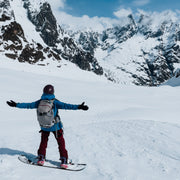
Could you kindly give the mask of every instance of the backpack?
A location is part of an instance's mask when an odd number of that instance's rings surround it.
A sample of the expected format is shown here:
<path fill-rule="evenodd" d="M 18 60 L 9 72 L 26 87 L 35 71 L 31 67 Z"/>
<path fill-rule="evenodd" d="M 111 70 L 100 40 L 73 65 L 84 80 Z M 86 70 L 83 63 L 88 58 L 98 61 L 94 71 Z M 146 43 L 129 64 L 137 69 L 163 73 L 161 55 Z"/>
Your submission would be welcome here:
<path fill-rule="evenodd" d="M 53 100 L 40 100 L 40 102 L 37 109 L 37 119 L 41 127 L 45 128 L 49 128 L 53 126 L 54 125 L 56 120 L 55 120 L 54 116 L 53 105 L 55 99 L 51 99 Z"/>

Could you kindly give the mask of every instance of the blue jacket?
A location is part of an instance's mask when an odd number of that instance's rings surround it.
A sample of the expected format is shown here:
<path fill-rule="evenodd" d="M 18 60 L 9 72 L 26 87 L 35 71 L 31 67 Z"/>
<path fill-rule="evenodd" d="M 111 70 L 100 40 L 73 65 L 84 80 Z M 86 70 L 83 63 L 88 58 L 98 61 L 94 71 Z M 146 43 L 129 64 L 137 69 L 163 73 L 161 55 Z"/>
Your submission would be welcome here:
<path fill-rule="evenodd" d="M 48 99 L 48 100 L 55 99 L 54 101 L 54 108 L 53 106 L 54 114 L 54 118 L 57 115 L 58 109 L 76 110 L 77 110 L 79 105 L 75 105 L 64 103 L 56 99 L 55 98 L 55 96 L 51 94 L 43 94 L 41 97 L 41 99 L 31 103 L 17 103 L 16 107 L 20 108 L 33 109 L 37 109 L 39 104 L 40 100 L 43 100 Z M 41 130 L 48 131 L 52 131 L 50 132 L 62 129 L 62 124 L 63 123 L 59 122 L 55 124 L 52 127 L 48 128 L 42 128 L 41 126 Z"/>

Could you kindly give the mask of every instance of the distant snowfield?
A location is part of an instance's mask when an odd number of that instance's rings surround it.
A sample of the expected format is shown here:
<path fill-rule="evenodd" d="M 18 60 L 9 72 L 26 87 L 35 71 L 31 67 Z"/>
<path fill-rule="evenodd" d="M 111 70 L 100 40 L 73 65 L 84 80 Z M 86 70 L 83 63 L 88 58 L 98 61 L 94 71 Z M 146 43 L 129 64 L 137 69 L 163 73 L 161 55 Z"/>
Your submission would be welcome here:
<path fill-rule="evenodd" d="M 62 69 L 55 68 L 56 64 L 49 65 L 48 67 L 43 67 L 34 65 L 18 64 L 13 61 L 8 60 L 8 63 L 5 59 L 0 61 L 0 78 L 1 86 L 0 90 L 1 94 L 0 103 L 1 122 L 0 131 L 0 180 L 17 180 L 21 179 L 32 180 L 36 179 L 41 180 L 57 179 L 70 180 L 143 180 L 179 180 L 180 174 L 180 113 L 179 109 L 180 105 L 180 86 L 173 87 L 169 86 L 153 87 L 144 87 L 116 85 L 106 81 L 105 77 L 98 77 L 90 72 L 86 72 L 77 69 L 74 65 L 63 62 Z M 31 102 L 40 98 L 44 86 L 49 83 L 54 85 L 56 98 L 64 102 L 75 104 L 81 104 L 84 100 L 89 107 L 88 112 L 80 111 L 69 111 L 61 110 L 60 113 L 64 126 L 66 145 L 69 152 L 69 157 L 76 162 L 87 163 L 87 167 L 84 171 L 78 172 L 68 172 L 64 171 L 31 166 L 21 163 L 17 158 L 19 154 L 26 153 L 36 154 L 40 141 L 39 126 L 36 119 L 36 114 L 35 110 L 28 110 L 9 107 L 5 102 L 11 99 L 17 102 Z M 52 134 L 49 140 L 47 151 L 47 158 L 53 160 L 58 160 L 59 156 L 56 142 Z"/>

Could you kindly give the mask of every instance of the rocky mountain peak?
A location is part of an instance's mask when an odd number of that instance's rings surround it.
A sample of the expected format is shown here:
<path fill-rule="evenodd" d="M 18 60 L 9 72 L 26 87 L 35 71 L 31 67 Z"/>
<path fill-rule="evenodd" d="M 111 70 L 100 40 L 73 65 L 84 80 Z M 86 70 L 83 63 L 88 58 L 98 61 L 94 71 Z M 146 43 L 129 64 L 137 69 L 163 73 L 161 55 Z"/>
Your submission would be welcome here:
<path fill-rule="evenodd" d="M 27 10 L 28 17 L 31 22 L 35 25 L 37 32 L 40 32 L 40 34 L 45 43 L 49 46 L 53 47 L 57 43 L 57 39 L 59 34 L 57 26 L 57 23 L 55 18 L 53 14 L 50 6 L 49 3 L 45 2 L 40 4 L 39 11 L 36 11 L 38 10 L 32 8 L 32 4 L 28 0 L 24 0 L 24 6 Z"/>
<path fill-rule="evenodd" d="M 62 29 L 57 23 L 56 19 L 53 14 L 51 7 L 47 1 L 43 0 L 37 2 L 32 0 L 22 0 L 20 4 L 26 11 L 27 17 L 25 21 L 30 21 L 35 27 L 37 36 L 40 35 L 45 44 L 46 45 L 42 44 L 35 39 L 32 39 L 32 42 L 26 39 L 27 34 L 24 33 L 21 23 L 27 23 L 23 22 L 20 23 L 16 21 L 16 14 L 9 0 L 5 2 L 1 0 L 0 3 L 0 20 L 3 21 L 2 25 L 0 28 L 1 33 L 0 40 L 1 51 L 8 57 L 21 62 L 38 63 L 47 59 L 51 59 L 59 62 L 62 58 L 76 64 L 78 67 L 84 70 L 91 71 L 99 75 L 103 75 L 103 70 L 98 63 L 95 57 L 90 53 L 80 48 L 80 47 L 69 35 L 65 33 Z M 25 33 L 31 33 L 30 31 Z"/>
<path fill-rule="evenodd" d="M 1 22 L 0 31 L 0 45 L 1 53 L 2 53 L 9 58 L 16 60 L 20 62 L 27 62 L 31 64 L 36 63 L 40 61 L 43 61 L 48 55 L 48 57 L 52 57 L 52 59 L 60 60 L 60 57 L 55 51 L 51 50 L 47 47 L 43 47 L 42 45 L 35 41 L 29 42 L 28 41 L 25 36 L 24 31 L 21 25 L 15 19 L 15 15 L 13 10 L 11 7 L 10 1 L 6 0 L 8 1 L 1 1 L 0 4 L 0 13 L 1 11 L 0 18 L 0 24 Z"/>
<path fill-rule="evenodd" d="M 97 61 L 93 56 L 93 55 L 86 51 L 81 49 L 78 45 L 73 39 L 73 38 L 63 31 L 61 27 L 58 25 L 56 20 L 54 16 L 50 5 L 46 2 L 40 4 L 40 8 L 37 10 L 32 8 L 32 5 L 33 6 L 29 0 L 24 0 L 24 7 L 27 9 L 28 13 L 28 17 L 31 22 L 35 25 L 36 29 L 40 34 L 43 40 L 48 46 L 52 47 L 54 51 L 58 53 L 61 57 L 62 58 L 70 61 L 74 63 L 79 67 L 84 70 L 96 72 L 94 73 L 101 75 L 103 74 L 103 70 L 100 66 Z"/>
<path fill-rule="evenodd" d="M 74 32 L 73 30 L 66 32 L 57 22 L 50 5 L 46 0 L 34 1 L 36 0 L 18 0 L 18 8 L 22 8 L 23 13 L 24 22 L 18 20 L 18 14 L 15 8 L 16 2 L 7 0 L 5 1 L 0 0 L 0 53 L 12 59 L 22 62 L 27 62 L 31 64 L 42 64 L 47 65 L 46 60 L 53 61 L 60 63 L 62 58 L 75 64 L 80 68 L 84 70 L 91 71 L 99 75 L 105 75 L 110 80 L 117 83 L 156 86 L 161 84 L 170 78 L 179 74 L 178 68 L 180 64 L 180 21 L 175 13 L 169 11 L 160 13 L 153 13 L 149 15 L 148 13 L 143 13 L 139 15 L 139 19 L 130 14 L 126 19 L 125 23 L 118 22 L 112 26 L 101 31 L 82 31 Z M 30 24 L 35 30 L 33 39 L 28 38 L 31 32 L 25 31 L 24 23 L 31 22 Z"/>
<path fill-rule="evenodd" d="M 145 13 L 139 15 L 139 19 L 134 20 L 133 15 L 128 15 L 126 23 L 120 23 L 115 25 L 111 28 L 105 29 L 102 33 L 92 32 L 80 32 L 78 37 L 77 33 L 71 37 L 76 38 L 76 41 L 80 43 L 83 49 L 90 52 L 95 55 L 99 62 L 102 66 L 104 70 L 105 75 L 112 81 L 119 83 L 126 84 L 130 83 L 138 85 L 143 85 L 154 86 L 159 85 L 175 75 L 177 64 L 180 64 L 180 35 L 179 31 L 180 23 L 174 13 L 168 11 L 161 14 L 153 13 L 151 16 Z"/>

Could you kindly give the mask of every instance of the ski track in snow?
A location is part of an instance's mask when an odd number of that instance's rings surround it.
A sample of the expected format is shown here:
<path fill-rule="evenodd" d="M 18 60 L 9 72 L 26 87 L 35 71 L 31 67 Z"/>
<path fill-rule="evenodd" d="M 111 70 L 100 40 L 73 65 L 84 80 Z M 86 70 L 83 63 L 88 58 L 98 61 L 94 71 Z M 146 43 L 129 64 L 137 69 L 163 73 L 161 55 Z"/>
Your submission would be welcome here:
<path fill-rule="evenodd" d="M 68 73 L 52 76 L 50 70 L 47 71 L 48 75 L 32 72 L 26 72 L 26 69 L 13 70 L 0 68 L 1 92 L 0 111 L 2 115 L 0 131 L 0 180 L 17 180 L 25 178 L 28 180 L 32 180 L 36 179 L 41 180 L 57 179 L 72 180 L 90 180 L 94 179 L 99 180 L 166 180 L 179 180 L 180 174 L 180 124 L 178 108 L 180 104 L 179 91 L 179 87 L 173 87 L 165 86 L 153 88 L 149 88 L 132 86 L 117 86 L 100 79 L 95 80 L 93 75 L 84 73 L 84 76 L 73 77 Z M 65 102 L 72 103 L 80 103 L 84 101 L 88 104 L 90 108 L 88 112 L 78 111 L 67 111 L 61 110 L 60 113 L 64 126 L 64 134 L 69 155 L 74 162 L 87 163 L 86 169 L 80 172 L 69 172 L 25 165 L 18 160 L 18 155 L 26 152 L 35 156 L 40 142 L 39 126 L 36 120 L 36 112 L 33 110 L 25 110 L 7 107 L 5 101 L 12 99 L 18 102 L 31 102 L 38 99 L 41 95 L 43 86 L 51 82 L 55 87 L 55 93 L 57 98 Z M 59 156 L 56 142 L 52 133 L 49 139 L 47 151 L 47 159 L 58 160 Z M 76 69 L 72 69 L 72 73 L 75 73 Z"/>

